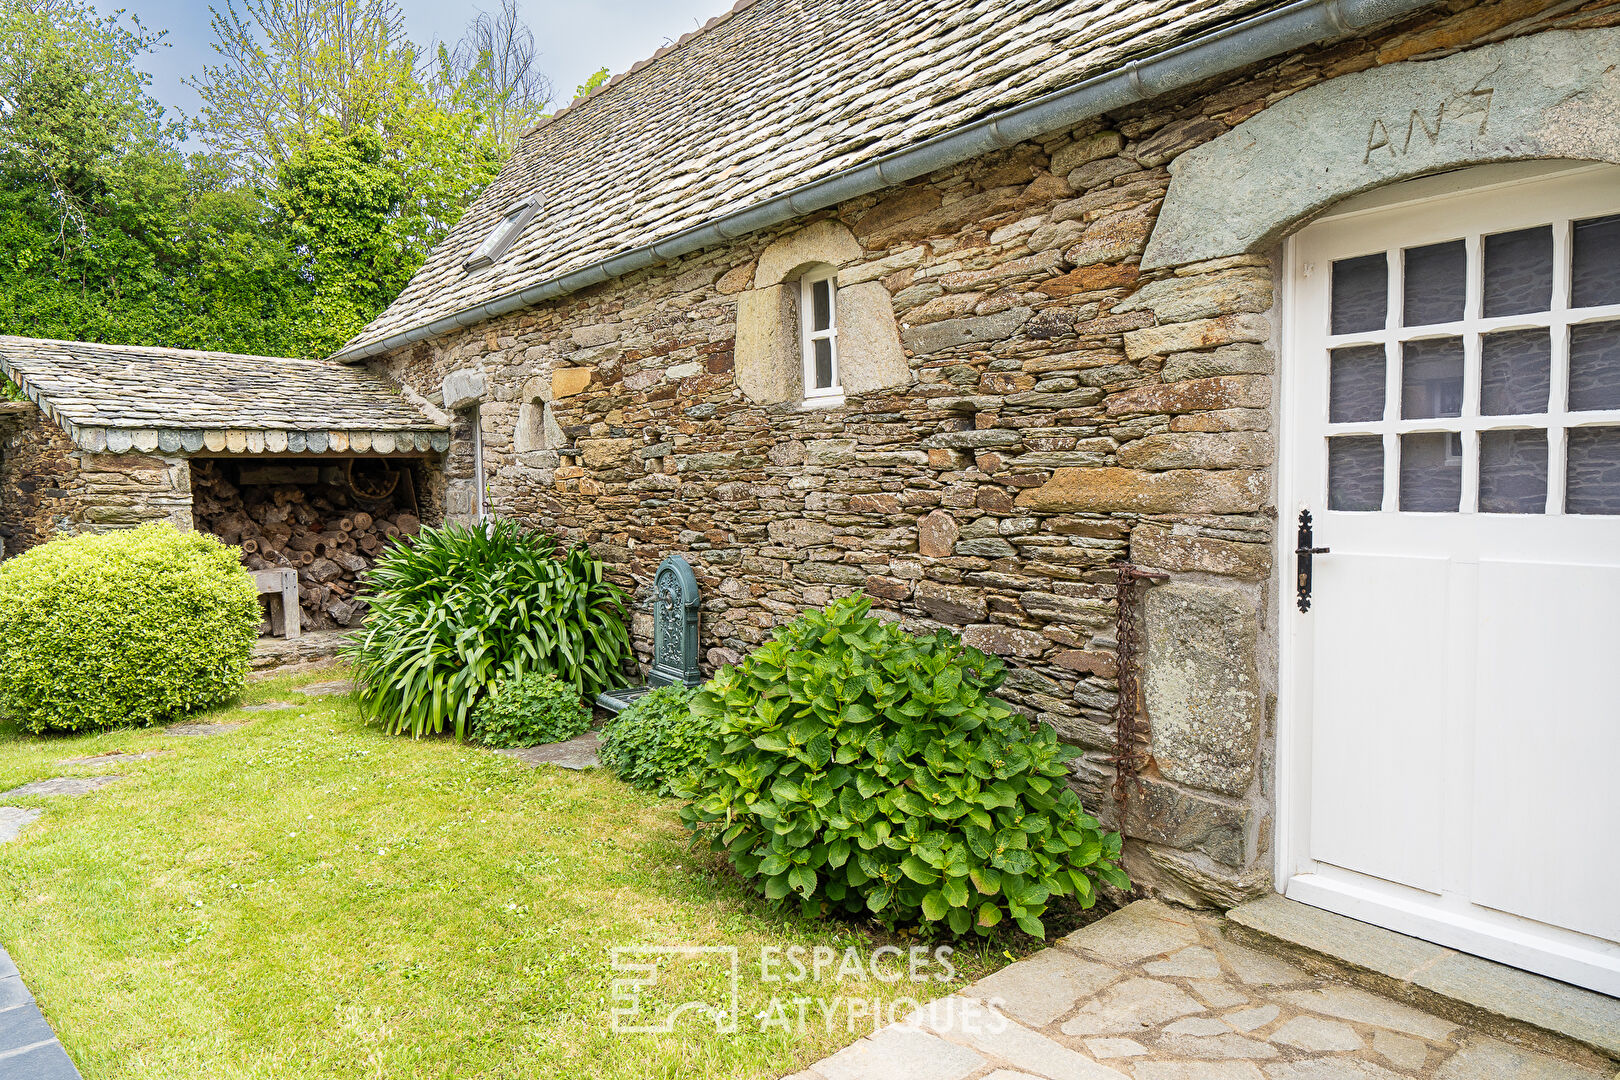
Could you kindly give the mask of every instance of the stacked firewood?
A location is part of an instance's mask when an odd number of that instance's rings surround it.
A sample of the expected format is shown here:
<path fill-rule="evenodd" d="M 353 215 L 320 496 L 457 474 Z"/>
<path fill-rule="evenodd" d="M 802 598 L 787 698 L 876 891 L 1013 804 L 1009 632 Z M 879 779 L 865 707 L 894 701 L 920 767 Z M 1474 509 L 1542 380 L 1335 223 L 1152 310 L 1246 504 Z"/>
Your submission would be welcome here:
<path fill-rule="evenodd" d="M 236 482 L 226 474 L 232 467 L 204 460 L 193 473 L 193 513 L 198 528 L 242 549 L 242 564 L 252 571 L 288 567 L 298 570 L 302 626 L 306 631 L 358 626 L 365 615 L 361 578 L 395 537 L 416 535 L 421 525 L 418 516 L 398 504 L 404 500 L 399 490 L 382 499 L 360 499 L 345 481 L 340 468 L 307 466 L 278 470 L 261 468 L 236 474 Z M 248 482 L 295 478 L 303 482 Z"/>

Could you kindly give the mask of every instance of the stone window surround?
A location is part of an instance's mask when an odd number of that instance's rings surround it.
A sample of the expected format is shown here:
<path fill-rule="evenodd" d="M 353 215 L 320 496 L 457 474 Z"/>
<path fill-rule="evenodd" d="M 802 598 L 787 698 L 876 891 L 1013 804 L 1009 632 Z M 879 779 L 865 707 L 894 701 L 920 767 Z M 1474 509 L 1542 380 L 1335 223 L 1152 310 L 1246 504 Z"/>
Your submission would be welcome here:
<path fill-rule="evenodd" d="M 1266 250 L 1319 214 L 1346 198 L 1400 181 L 1479 164 L 1534 160 L 1568 160 L 1620 164 L 1620 71 L 1611 60 L 1620 53 L 1620 28 L 1548 31 L 1492 43 L 1433 61 L 1403 61 L 1329 79 L 1284 98 L 1222 135 L 1179 156 L 1170 166 L 1172 180 L 1142 260 L 1144 272 Z M 1336 117 L 1360 117 L 1358 124 L 1334 123 Z"/>
<path fill-rule="evenodd" d="M 865 260 L 865 253 L 849 229 L 837 220 L 824 219 L 790 232 L 767 246 L 757 261 L 752 287 L 738 294 L 734 357 L 737 384 L 750 401 L 762 405 L 790 404 L 802 408 L 836 407 L 853 395 L 909 385 L 912 378 L 887 289 L 879 282 L 851 272 Z M 833 281 L 837 296 L 837 381 L 844 393 L 819 398 L 806 394 L 807 343 L 801 330 L 802 283 L 809 274 L 826 274 Z"/>

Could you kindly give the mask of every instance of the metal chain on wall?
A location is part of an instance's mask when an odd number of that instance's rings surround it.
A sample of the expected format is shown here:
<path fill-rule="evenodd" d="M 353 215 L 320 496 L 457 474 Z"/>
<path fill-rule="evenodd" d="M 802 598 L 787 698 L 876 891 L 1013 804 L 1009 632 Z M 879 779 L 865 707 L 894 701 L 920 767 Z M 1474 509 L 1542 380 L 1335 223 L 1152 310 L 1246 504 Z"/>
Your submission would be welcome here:
<path fill-rule="evenodd" d="M 1112 793 L 1116 804 L 1118 827 L 1124 829 L 1126 808 L 1132 783 L 1146 763 L 1148 732 L 1141 701 L 1140 655 L 1143 642 L 1140 621 L 1142 595 L 1149 583 L 1169 579 L 1164 572 L 1147 570 L 1125 561 L 1116 564 L 1116 595 L 1117 599 L 1116 660 L 1118 689 L 1115 715 L 1116 737 L 1115 752 L 1110 758 L 1116 770 Z"/>

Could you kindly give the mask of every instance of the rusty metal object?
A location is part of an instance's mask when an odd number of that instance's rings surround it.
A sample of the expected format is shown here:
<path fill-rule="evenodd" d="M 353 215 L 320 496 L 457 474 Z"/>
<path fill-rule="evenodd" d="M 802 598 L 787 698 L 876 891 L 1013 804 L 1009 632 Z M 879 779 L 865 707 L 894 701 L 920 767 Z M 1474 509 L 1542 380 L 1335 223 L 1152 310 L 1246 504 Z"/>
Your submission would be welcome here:
<path fill-rule="evenodd" d="M 1150 582 L 1168 580 L 1168 574 L 1150 570 L 1123 561 L 1116 564 L 1116 596 L 1117 600 L 1116 659 L 1118 689 L 1115 716 L 1116 738 L 1115 751 L 1110 759 L 1115 769 L 1113 788 L 1119 826 L 1123 828 L 1131 783 L 1147 762 L 1146 744 L 1148 733 L 1141 701 L 1140 670 L 1141 633 L 1140 616 L 1142 594 Z"/>

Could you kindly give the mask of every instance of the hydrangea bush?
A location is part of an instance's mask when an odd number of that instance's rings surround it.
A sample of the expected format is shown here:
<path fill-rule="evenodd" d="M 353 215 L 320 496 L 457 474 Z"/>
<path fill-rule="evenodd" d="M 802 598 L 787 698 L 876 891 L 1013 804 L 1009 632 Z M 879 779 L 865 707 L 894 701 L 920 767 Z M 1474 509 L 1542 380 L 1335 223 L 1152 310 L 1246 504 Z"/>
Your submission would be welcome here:
<path fill-rule="evenodd" d="M 871 913 L 887 923 L 944 922 L 953 933 L 988 933 L 1007 919 L 1035 937 L 1044 937 L 1043 915 L 1054 897 L 1074 897 L 1086 908 L 1094 902 L 1096 880 L 1129 887 L 1118 867 L 1120 840 L 1087 815 L 1065 780 L 1073 751 L 1059 743 L 1050 725 L 1033 725 L 991 694 L 1004 679 L 1004 665 L 945 631 L 918 638 L 870 614 L 870 601 L 857 596 L 804 615 L 738 664 L 723 669 L 694 697 L 692 715 L 712 725 L 717 734 L 705 768 L 693 772 L 681 792 L 692 799 L 682 818 L 770 900 L 796 903 L 809 913 Z"/>

